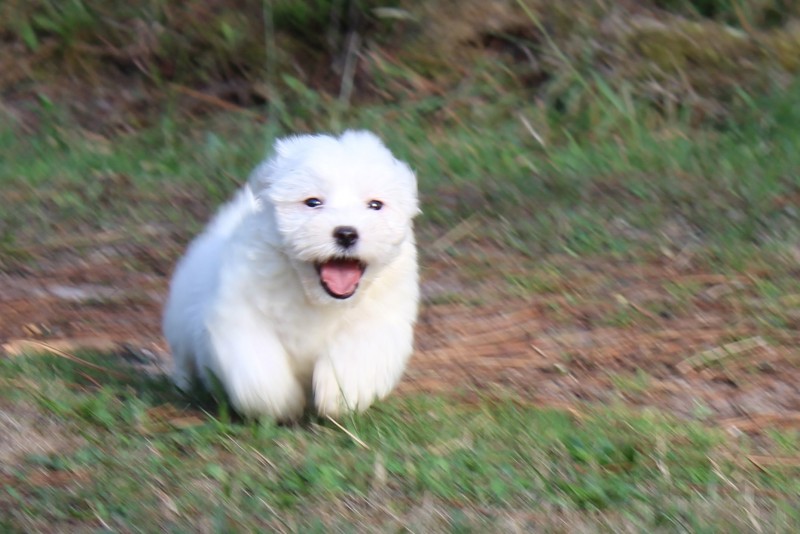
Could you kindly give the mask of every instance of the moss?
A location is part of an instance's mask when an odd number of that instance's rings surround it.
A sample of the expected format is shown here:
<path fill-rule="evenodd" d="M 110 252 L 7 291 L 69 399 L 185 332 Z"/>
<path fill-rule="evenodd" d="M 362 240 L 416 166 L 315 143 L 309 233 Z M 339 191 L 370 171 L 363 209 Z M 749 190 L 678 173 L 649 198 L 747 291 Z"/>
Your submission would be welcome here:
<path fill-rule="evenodd" d="M 771 57 L 786 70 L 791 73 L 796 74 L 800 71 L 800 24 L 795 24 L 785 30 L 777 32 L 765 38 L 763 42 L 764 48 Z"/>
<path fill-rule="evenodd" d="M 729 105 L 739 92 L 760 93 L 787 79 L 786 73 L 796 72 L 800 63 L 800 43 L 795 32 L 789 29 L 748 32 L 720 23 L 709 21 L 698 22 L 676 18 L 665 22 L 646 19 L 631 26 L 621 41 L 625 63 L 623 67 L 624 77 L 644 86 L 654 81 L 663 90 L 680 100 L 688 97 L 703 114 L 719 117 L 726 114 Z"/>
<path fill-rule="evenodd" d="M 758 45 L 744 32 L 722 25 L 708 22 L 704 23 L 677 20 L 668 25 L 653 21 L 635 26 L 628 36 L 627 43 L 631 49 L 639 52 L 644 59 L 653 62 L 663 71 L 673 73 L 693 66 L 699 70 L 710 69 L 725 71 L 741 68 L 743 62 L 757 55 Z"/>

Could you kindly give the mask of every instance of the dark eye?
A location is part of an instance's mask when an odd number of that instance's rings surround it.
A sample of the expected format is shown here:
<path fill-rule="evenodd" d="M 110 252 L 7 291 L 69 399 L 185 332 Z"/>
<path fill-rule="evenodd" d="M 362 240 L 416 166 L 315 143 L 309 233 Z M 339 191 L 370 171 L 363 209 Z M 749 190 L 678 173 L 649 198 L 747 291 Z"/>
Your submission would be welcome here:
<path fill-rule="evenodd" d="M 371 200 L 368 204 L 368 208 L 374 210 L 381 210 L 383 206 L 383 202 L 378 200 Z"/>
<path fill-rule="evenodd" d="M 311 208 L 315 208 L 321 206 L 323 203 L 320 199 L 316 198 L 309 198 L 304 201 L 305 205 Z"/>

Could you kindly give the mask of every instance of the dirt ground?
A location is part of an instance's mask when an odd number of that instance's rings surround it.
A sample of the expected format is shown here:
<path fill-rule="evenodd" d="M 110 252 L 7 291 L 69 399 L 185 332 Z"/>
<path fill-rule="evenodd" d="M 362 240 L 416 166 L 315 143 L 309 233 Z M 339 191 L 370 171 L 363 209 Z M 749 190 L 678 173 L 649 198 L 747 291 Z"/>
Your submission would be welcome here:
<path fill-rule="evenodd" d="M 776 311 L 752 291 L 758 275 L 722 275 L 670 259 L 637 264 L 569 258 L 548 258 L 545 269 L 536 260 L 483 250 L 454 257 L 443 253 L 423 259 L 423 302 L 417 330 L 417 349 L 399 390 L 400 394 L 415 392 L 451 393 L 465 399 L 478 393 L 513 394 L 537 405 L 579 410 L 587 403 L 661 407 L 679 416 L 705 420 L 737 432 L 756 432 L 764 426 L 800 428 L 800 321 L 797 302 Z M 161 258 L 114 235 L 101 237 L 80 253 L 66 249 L 36 266 L 0 274 L 0 341 L 9 355 L 41 343 L 69 352 L 95 348 L 122 357 L 149 360 L 155 367 L 167 368 L 169 359 L 160 332 L 160 314 L 174 252 Z M 781 327 L 772 327 L 764 317 L 781 313 Z"/>

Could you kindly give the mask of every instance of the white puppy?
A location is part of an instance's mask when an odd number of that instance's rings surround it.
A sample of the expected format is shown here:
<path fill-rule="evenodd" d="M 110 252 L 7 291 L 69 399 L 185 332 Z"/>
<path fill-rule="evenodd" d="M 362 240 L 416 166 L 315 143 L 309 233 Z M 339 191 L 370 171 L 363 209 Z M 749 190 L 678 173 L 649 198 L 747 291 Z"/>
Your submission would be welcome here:
<path fill-rule="evenodd" d="M 176 268 L 162 326 L 175 360 L 174 381 L 185 390 L 198 376 L 207 388 L 212 386 L 212 374 L 222 384 L 233 406 L 244 415 L 289 420 L 300 417 L 311 398 L 319 414 L 334 415 L 353 410 L 361 411 L 389 393 L 399 381 L 411 352 L 418 300 L 418 272 L 412 220 L 418 211 L 415 176 L 408 166 L 396 159 L 372 133 L 349 131 L 338 137 L 322 135 L 290 137 L 276 142 L 274 155 L 255 170 L 247 184 L 192 244 Z"/>

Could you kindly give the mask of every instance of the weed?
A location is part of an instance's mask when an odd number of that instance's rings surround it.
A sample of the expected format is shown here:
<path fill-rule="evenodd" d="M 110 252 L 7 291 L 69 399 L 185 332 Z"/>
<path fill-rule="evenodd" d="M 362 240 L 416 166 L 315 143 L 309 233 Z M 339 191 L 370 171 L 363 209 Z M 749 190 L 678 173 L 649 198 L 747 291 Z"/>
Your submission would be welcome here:
<path fill-rule="evenodd" d="M 565 281 L 555 268 L 547 268 L 540 270 L 532 271 L 522 274 L 512 273 L 506 274 L 506 280 L 510 287 L 512 292 L 520 294 L 524 296 L 556 293 L 563 288 Z"/>
<path fill-rule="evenodd" d="M 648 391 L 651 386 L 652 378 L 644 369 L 637 369 L 635 373 L 631 374 L 614 374 L 609 377 L 613 386 L 622 393 L 629 394 L 640 395 Z"/>

